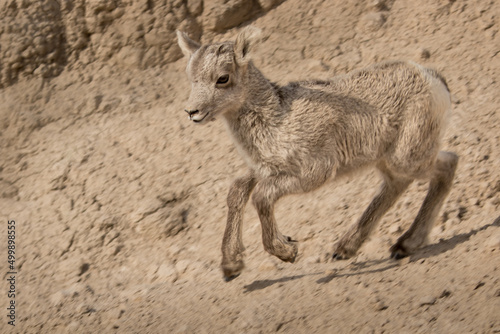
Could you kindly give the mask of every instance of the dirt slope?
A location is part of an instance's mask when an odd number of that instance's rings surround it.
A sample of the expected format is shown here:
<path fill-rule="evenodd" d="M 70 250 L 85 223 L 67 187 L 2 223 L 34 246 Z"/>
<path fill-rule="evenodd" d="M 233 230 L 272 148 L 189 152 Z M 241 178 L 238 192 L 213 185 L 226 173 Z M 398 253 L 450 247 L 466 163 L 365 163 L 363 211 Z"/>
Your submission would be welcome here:
<path fill-rule="evenodd" d="M 500 81 L 500 4 L 492 0 L 353 1 L 253 1 L 247 9 L 242 1 L 141 1 L 92 2 L 68 0 L 62 8 L 48 0 L 39 3 L 57 6 L 56 14 L 46 15 L 30 7 L 30 1 L 10 1 L 0 29 L 0 83 L 0 216 L 3 220 L 0 259 L 1 333 L 270 333 L 500 333 Z M 388 259 L 388 248 L 411 223 L 426 192 L 426 183 L 415 183 L 384 218 L 375 234 L 356 257 L 348 261 L 330 262 L 333 244 L 361 214 L 380 184 L 375 173 L 368 171 L 352 179 L 339 180 L 309 194 L 284 198 L 277 207 L 277 219 L 282 231 L 300 241 L 297 263 L 285 264 L 267 254 L 261 246 L 259 218 L 249 205 L 245 217 L 246 270 L 235 280 L 225 284 L 219 268 L 221 240 L 225 222 L 227 189 L 233 179 L 246 171 L 221 122 L 195 127 L 182 111 L 189 92 L 182 59 L 169 32 L 184 25 L 205 42 L 234 38 L 242 21 L 261 27 L 265 38 L 255 55 L 255 62 L 270 79 L 279 82 L 303 78 L 325 78 L 386 59 L 410 59 L 443 71 L 453 95 L 453 114 L 443 146 L 461 156 L 455 183 L 431 236 L 431 244 L 408 259 L 397 262 Z M 17 266 L 16 327 L 7 324 L 7 254 L 5 245 L 8 218 L 16 221 Z M 32 34 L 42 28 L 53 34 L 63 28 L 66 34 L 63 39 L 51 34 L 45 47 L 24 55 L 15 47 L 20 40 L 16 34 Z M 170 37 L 166 41 L 126 35 L 117 28 L 141 21 L 144 32 L 155 17 L 150 31 Z M 38 18 L 39 26 L 23 25 L 28 17 Z M 175 27 L 161 21 L 170 12 Z M 21 19 L 19 30 L 8 28 Z"/>

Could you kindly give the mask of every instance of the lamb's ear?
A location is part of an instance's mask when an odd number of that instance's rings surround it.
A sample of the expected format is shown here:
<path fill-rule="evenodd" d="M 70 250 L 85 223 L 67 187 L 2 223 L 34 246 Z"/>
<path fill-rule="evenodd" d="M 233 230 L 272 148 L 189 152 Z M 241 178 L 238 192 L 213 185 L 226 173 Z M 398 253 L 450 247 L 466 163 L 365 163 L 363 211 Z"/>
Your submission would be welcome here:
<path fill-rule="evenodd" d="M 176 32 L 177 34 L 179 47 L 180 47 L 184 55 L 189 58 L 200 46 L 200 44 L 192 40 L 188 37 L 186 33 L 185 33 L 178 30 Z"/>
<path fill-rule="evenodd" d="M 243 65 L 247 64 L 250 59 L 249 54 L 252 49 L 256 43 L 260 40 L 261 30 L 253 26 L 247 26 L 239 33 L 237 37 L 234 45 L 234 49 L 236 60 L 239 65 Z"/>

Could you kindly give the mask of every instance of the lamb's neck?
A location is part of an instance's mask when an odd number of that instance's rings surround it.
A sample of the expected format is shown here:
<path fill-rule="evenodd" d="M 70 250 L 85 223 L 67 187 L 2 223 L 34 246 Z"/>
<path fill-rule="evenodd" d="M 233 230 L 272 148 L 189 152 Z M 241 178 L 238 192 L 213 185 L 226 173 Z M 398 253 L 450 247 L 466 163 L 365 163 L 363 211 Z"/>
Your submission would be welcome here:
<path fill-rule="evenodd" d="M 275 126 L 280 123 L 282 114 L 282 106 L 279 95 L 277 94 L 276 87 L 250 62 L 247 69 L 246 82 L 240 83 L 245 86 L 247 90 L 242 104 L 239 110 L 236 110 L 225 115 L 228 122 L 249 122 L 255 125 L 259 124 L 267 126 Z"/>
<path fill-rule="evenodd" d="M 234 112 L 225 114 L 225 119 L 228 129 L 240 150 L 246 158 L 250 158 L 251 164 L 259 163 L 260 157 L 263 151 L 267 151 L 266 147 L 272 143 L 274 139 L 278 134 L 283 115 L 283 108 L 275 86 L 254 66 L 250 63 L 248 69 L 248 76 L 249 80 L 246 84 L 247 91 L 246 98 L 240 109 Z"/>

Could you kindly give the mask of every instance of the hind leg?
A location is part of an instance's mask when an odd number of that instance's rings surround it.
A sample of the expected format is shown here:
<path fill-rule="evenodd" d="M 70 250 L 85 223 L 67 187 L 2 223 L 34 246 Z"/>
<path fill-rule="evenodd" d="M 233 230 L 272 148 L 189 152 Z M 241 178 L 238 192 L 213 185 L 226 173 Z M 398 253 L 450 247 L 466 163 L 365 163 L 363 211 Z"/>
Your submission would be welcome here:
<path fill-rule="evenodd" d="M 391 257 L 396 258 L 401 258 L 407 256 L 425 243 L 428 235 L 433 226 L 434 222 L 439 211 L 443 204 L 444 200 L 449 192 L 452 185 L 453 180 L 458 161 L 458 157 L 455 153 L 441 151 L 438 155 L 431 178 L 428 192 L 424 201 L 413 223 L 410 227 L 398 240 L 391 248 Z"/>
<path fill-rule="evenodd" d="M 384 181 L 379 192 L 372 201 L 359 220 L 340 240 L 335 247 L 333 255 L 333 259 L 345 259 L 355 255 L 357 251 L 368 237 L 383 215 L 392 207 L 395 202 L 413 180 L 405 177 L 397 176 L 385 167 L 381 165 L 378 168 L 384 177 Z"/>

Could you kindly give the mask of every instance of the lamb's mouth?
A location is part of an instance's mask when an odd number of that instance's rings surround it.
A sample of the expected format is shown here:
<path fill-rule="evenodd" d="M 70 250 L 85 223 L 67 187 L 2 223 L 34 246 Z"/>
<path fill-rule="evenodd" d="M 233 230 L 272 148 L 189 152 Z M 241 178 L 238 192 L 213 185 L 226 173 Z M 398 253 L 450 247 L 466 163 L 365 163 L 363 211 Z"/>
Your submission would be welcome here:
<path fill-rule="evenodd" d="M 210 113 L 208 111 L 201 119 L 195 118 L 193 118 L 197 116 L 200 114 L 191 115 L 190 118 L 192 121 L 198 123 L 203 121 Z"/>

